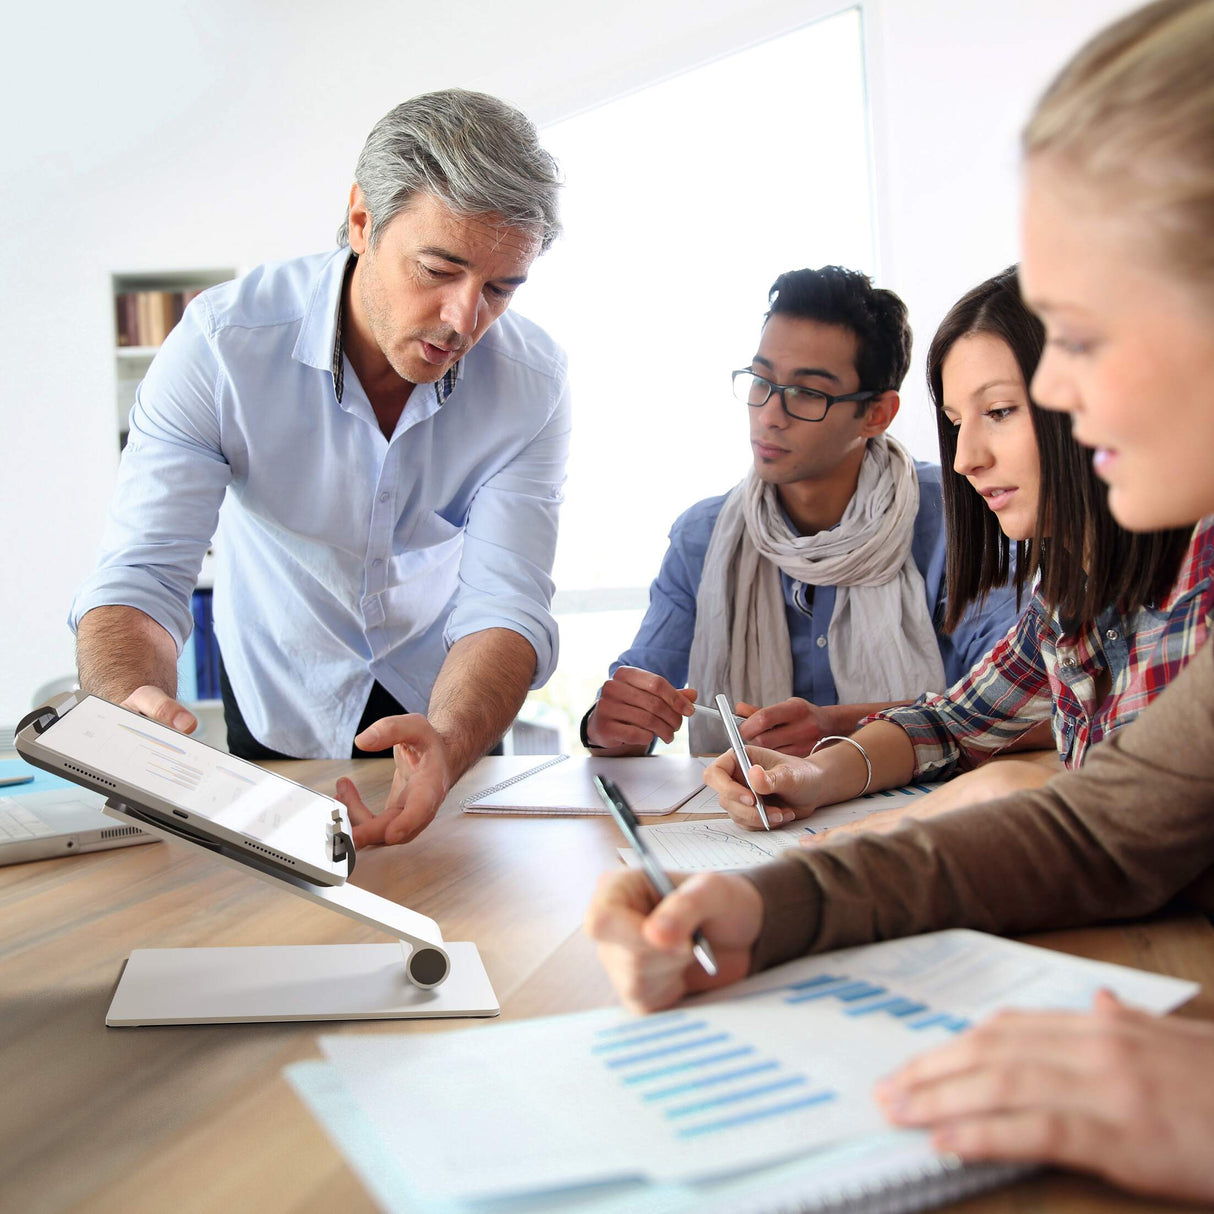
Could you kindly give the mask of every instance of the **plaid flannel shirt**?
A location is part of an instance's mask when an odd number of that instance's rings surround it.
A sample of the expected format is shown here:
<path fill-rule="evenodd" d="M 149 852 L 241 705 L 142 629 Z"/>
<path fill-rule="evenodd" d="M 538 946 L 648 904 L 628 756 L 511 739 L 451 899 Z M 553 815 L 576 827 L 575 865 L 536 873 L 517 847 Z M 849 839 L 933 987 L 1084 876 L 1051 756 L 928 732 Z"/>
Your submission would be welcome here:
<path fill-rule="evenodd" d="M 907 732 L 915 751 L 915 778 L 939 780 L 983 763 L 1048 718 L 1060 758 L 1069 770 L 1081 766 L 1089 749 L 1112 732 L 1130 723 L 1168 685 L 1205 641 L 1214 615 L 1214 519 L 1213 515 L 1197 526 L 1171 593 L 1163 605 L 1145 607 L 1128 616 L 1111 607 L 1077 633 L 1067 635 L 1058 617 L 1036 593 L 1015 626 L 972 671 L 944 693 L 928 693 L 911 705 L 886 710 L 866 719 L 894 721 Z M 1104 672 L 1108 692 L 1101 703 L 1096 698 Z"/>

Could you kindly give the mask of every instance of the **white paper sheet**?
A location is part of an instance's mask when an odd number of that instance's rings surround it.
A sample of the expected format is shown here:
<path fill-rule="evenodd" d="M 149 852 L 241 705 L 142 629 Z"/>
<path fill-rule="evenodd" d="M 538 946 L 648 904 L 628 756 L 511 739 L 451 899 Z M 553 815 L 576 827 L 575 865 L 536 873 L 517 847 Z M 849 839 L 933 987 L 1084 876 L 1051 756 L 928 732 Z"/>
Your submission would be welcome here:
<path fill-rule="evenodd" d="M 638 757 L 536 757 L 532 769 L 503 783 L 471 794 L 462 803 L 466 813 L 607 814 L 592 780 L 596 774 L 615 780 L 636 814 L 667 814 L 695 799 L 703 788 L 703 769 L 710 760 L 685 755 L 669 754 Z"/>
<path fill-rule="evenodd" d="M 859 820 L 872 814 L 908 805 L 932 789 L 931 785 L 917 784 L 866 796 L 822 808 L 810 817 L 771 831 L 753 831 L 737 825 L 727 818 L 713 821 L 675 822 L 642 828 L 646 840 L 662 867 L 670 871 L 699 871 L 736 869 L 764 862 L 797 845 L 804 835 L 820 833 L 830 828 Z M 629 866 L 637 863 L 631 848 L 619 848 L 621 857 Z"/>
<path fill-rule="evenodd" d="M 968 931 L 950 931 L 798 961 L 667 1013 L 637 1018 L 612 1010 L 422 1036 L 352 1035 L 322 1038 L 321 1047 L 349 1092 L 421 1191 L 438 1199 L 480 1199 L 636 1178 L 659 1182 L 699 1181 L 886 1129 L 870 1094 L 874 1082 L 911 1057 L 962 1032 L 973 1021 L 1003 1007 L 1087 1008 L 1096 989 L 1106 985 L 1127 1001 L 1160 1012 L 1191 998 L 1197 985 L 1041 950 Z"/>

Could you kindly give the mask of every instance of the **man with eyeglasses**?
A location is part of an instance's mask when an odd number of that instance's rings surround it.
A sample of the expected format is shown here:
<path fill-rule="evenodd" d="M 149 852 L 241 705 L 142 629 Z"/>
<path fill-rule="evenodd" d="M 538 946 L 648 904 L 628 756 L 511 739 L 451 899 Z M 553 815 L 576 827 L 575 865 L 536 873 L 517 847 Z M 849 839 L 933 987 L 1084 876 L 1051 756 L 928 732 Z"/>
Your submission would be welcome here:
<path fill-rule="evenodd" d="M 659 737 L 668 743 L 688 716 L 692 753 L 720 752 L 729 746 L 719 720 L 692 707 L 724 691 L 745 718 L 740 730 L 747 743 L 804 756 L 824 737 L 849 734 L 871 712 L 945 687 L 970 669 L 1010 627 L 1018 614 L 1011 590 L 995 592 L 951 634 L 944 633 L 945 530 L 940 469 L 915 460 L 886 431 L 899 410 L 899 388 L 909 366 L 911 334 L 903 301 L 857 272 L 832 266 L 784 273 L 773 284 L 758 348 L 749 367 L 733 372 L 733 396 L 748 409 L 753 468 L 732 492 L 696 503 L 677 520 L 639 634 L 617 662 L 582 725 L 582 743 L 603 754 L 645 754 Z"/>

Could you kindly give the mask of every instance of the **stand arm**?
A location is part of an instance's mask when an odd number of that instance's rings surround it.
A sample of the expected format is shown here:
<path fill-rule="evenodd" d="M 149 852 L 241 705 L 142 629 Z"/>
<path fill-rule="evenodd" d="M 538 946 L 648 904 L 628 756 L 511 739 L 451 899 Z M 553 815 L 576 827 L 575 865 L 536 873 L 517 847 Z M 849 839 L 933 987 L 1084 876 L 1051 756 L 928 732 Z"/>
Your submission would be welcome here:
<path fill-rule="evenodd" d="M 423 989 L 431 989 L 441 984 L 450 973 L 450 963 L 438 924 L 431 919 L 353 885 L 319 886 L 302 879 L 298 875 L 272 868 L 242 854 L 236 854 L 221 845 L 212 846 L 145 815 L 136 808 L 112 797 L 105 805 L 104 812 L 112 818 L 135 826 L 168 841 L 184 843 L 231 867 L 245 872 L 271 885 L 397 937 L 407 949 L 405 968 L 410 982 Z"/>

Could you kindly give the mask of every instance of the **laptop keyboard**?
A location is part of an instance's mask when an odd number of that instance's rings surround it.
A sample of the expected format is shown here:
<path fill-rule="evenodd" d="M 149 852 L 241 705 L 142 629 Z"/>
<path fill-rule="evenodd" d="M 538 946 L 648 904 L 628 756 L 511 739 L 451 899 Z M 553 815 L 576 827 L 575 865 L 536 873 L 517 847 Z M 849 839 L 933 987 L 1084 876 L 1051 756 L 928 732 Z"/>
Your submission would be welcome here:
<path fill-rule="evenodd" d="M 0 842 L 25 840 L 58 833 L 56 829 L 31 812 L 9 798 L 0 797 Z"/>

